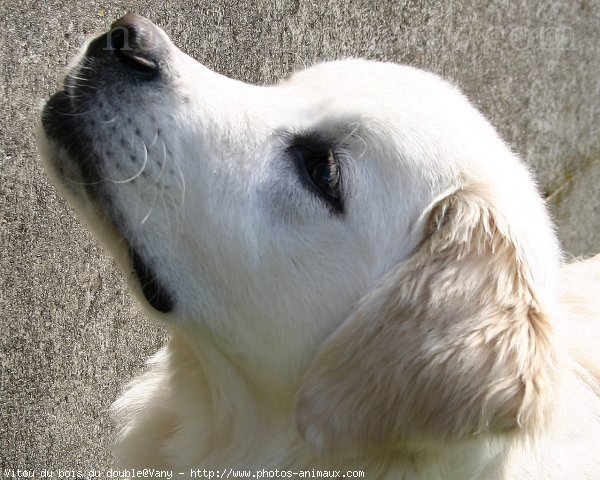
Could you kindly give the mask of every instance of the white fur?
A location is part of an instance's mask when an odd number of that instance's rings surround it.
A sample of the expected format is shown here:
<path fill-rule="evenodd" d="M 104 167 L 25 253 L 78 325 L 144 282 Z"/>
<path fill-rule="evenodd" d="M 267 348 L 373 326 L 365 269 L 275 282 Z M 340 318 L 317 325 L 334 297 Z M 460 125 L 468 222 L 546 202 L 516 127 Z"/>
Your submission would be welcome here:
<path fill-rule="evenodd" d="M 65 150 L 39 134 L 40 147 L 52 177 L 129 273 L 130 261 L 121 237 L 133 238 L 153 260 L 159 279 L 175 293 L 175 310 L 167 315 L 147 310 L 171 332 L 170 342 L 150 360 L 147 373 L 134 380 L 112 408 L 119 430 L 116 451 L 123 466 L 174 468 L 327 468 L 365 470 L 367 479 L 600 479 L 600 258 L 562 268 L 556 235 L 530 172 L 458 90 L 435 76 L 410 67 L 354 60 L 317 65 L 273 87 L 258 87 L 227 79 L 205 68 L 170 45 L 170 67 L 178 75 L 158 97 L 128 106 L 146 147 L 149 179 L 137 177 L 135 168 L 120 170 L 105 160 L 105 189 L 126 218 L 126 231 L 116 232 L 101 205 L 90 200 L 68 174 L 77 174 Z M 300 183 L 284 148 L 292 132 L 317 132 L 335 140 L 344 165 L 345 213 L 336 215 Z M 120 143 L 99 132 L 92 146 L 126 152 Z M 126 125 L 116 118 L 124 137 L 132 136 L 131 150 L 143 147 Z M 101 119 L 113 113 L 108 105 L 88 113 Z"/>

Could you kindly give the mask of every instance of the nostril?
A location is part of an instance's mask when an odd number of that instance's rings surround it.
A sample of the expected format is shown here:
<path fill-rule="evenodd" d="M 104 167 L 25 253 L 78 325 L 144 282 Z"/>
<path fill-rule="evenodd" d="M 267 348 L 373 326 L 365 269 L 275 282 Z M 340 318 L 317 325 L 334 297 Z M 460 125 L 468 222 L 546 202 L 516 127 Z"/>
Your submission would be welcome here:
<path fill-rule="evenodd" d="M 149 50 L 144 48 L 144 40 L 141 31 L 133 25 L 126 25 L 116 26 L 113 23 L 113 29 L 107 35 L 107 44 L 106 49 L 113 52 L 121 61 L 133 68 L 145 71 L 154 71 L 158 70 L 158 64 L 150 57 L 151 53 Z"/>
<path fill-rule="evenodd" d="M 115 53 L 123 62 L 134 68 L 144 71 L 158 71 L 158 65 L 153 61 L 136 54 L 130 51 L 124 50 L 119 50 Z"/>
<path fill-rule="evenodd" d="M 130 50 L 133 45 L 137 45 L 136 32 L 134 27 L 130 26 L 116 26 L 113 24 L 110 31 L 106 35 L 106 44 L 105 49 L 108 51 L 112 51 L 125 49 Z"/>

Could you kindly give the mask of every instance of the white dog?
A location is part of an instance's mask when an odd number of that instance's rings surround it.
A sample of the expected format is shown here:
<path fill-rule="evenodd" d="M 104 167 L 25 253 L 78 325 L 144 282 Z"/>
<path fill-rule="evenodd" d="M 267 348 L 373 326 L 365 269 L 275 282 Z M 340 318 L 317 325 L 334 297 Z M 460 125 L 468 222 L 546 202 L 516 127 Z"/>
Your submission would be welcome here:
<path fill-rule="evenodd" d="M 317 65 L 272 88 L 248 85 L 215 74 L 175 48 L 164 32 L 147 20 L 131 13 L 114 24 L 112 31 L 92 41 L 68 71 L 61 90 L 45 105 L 38 140 L 52 179 L 115 256 L 153 316 L 171 331 L 171 341 L 150 361 L 150 368 L 113 406 L 119 429 L 117 453 L 123 467 L 167 467 L 191 474 L 189 468 L 243 468 L 291 471 L 363 471 L 368 479 L 600 479 L 600 260 L 563 266 L 556 235 L 531 173 L 459 91 L 436 76 L 410 67 L 353 60 Z"/>

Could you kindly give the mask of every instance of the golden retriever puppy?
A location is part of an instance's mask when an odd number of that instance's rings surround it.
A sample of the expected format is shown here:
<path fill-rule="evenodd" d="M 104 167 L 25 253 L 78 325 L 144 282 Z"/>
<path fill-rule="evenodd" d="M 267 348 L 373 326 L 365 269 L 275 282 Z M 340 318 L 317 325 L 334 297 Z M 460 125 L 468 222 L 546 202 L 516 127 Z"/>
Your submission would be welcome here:
<path fill-rule="evenodd" d="M 600 479 L 600 260 L 564 266 L 553 226 L 530 171 L 459 91 L 433 74 L 394 64 L 351 60 L 316 65 L 275 86 L 254 86 L 219 76 L 178 50 L 159 27 L 131 13 L 113 24 L 112 30 L 90 42 L 66 73 L 60 89 L 43 108 L 38 140 L 46 168 L 56 184 L 122 266 L 151 316 L 172 332 L 170 340 L 112 407 L 119 429 L 116 450 L 123 468 L 146 467 L 173 469 L 191 477 L 193 469 L 241 468 L 291 472 L 322 469 L 332 475 L 361 470 L 368 479 Z"/>

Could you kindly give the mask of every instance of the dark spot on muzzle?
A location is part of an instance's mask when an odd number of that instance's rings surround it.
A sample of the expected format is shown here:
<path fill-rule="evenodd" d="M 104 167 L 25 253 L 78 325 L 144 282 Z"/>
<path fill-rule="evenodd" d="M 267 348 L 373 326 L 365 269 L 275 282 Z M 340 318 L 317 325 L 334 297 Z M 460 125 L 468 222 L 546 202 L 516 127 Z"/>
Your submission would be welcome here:
<path fill-rule="evenodd" d="M 167 313 L 172 310 L 174 302 L 171 294 L 162 284 L 158 279 L 155 272 L 135 249 L 131 247 L 130 252 L 134 270 L 139 280 L 144 296 L 151 306 L 162 313 Z"/>

